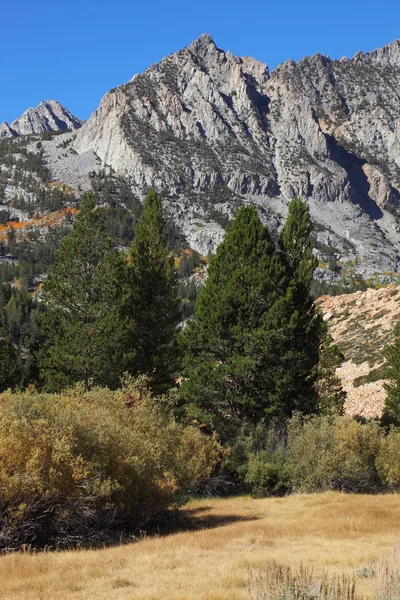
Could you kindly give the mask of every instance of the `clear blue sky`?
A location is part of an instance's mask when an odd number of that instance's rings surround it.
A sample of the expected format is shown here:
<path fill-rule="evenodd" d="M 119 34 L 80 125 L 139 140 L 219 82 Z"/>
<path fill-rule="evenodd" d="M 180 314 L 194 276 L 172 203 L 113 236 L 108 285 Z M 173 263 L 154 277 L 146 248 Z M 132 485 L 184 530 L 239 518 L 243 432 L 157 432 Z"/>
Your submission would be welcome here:
<path fill-rule="evenodd" d="M 337 58 L 353 55 L 357 50 L 368 51 L 384 45 L 400 37 L 400 0 L 338 0 L 334 1 L 300 0 L 200 0 L 196 3 L 190 0 L 110 0 L 69 0 L 62 2 L 43 0 L 2 0 L 0 12 L 0 121 L 11 121 L 30 106 L 35 106 L 42 100 L 57 99 L 80 118 L 87 118 L 97 106 L 103 94 L 167 55 L 189 44 L 203 32 L 211 34 L 218 46 L 239 55 L 250 55 L 268 64 L 271 69 L 289 58 L 296 60 L 318 52 Z"/>

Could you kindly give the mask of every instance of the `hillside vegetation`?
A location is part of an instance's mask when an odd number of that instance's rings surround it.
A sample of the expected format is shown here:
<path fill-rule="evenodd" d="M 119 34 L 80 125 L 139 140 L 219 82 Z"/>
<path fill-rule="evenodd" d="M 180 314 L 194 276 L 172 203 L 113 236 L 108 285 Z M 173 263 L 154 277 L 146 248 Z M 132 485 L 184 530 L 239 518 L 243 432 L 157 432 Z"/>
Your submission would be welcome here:
<path fill-rule="evenodd" d="M 376 598 L 374 589 L 379 583 L 377 577 L 368 576 L 374 564 L 379 575 L 379 560 L 392 558 L 399 537 L 400 501 L 397 495 L 373 496 L 345 495 L 337 493 L 305 495 L 285 498 L 253 499 L 246 497 L 223 499 L 194 500 L 185 506 L 184 515 L 186 520 L 177 525 L 183 531 L 170 535 L 147 535 L 144 531 L 137 543 L 100 550 L 32 554 L 15 554 L 0 558 L 1 597 L 8 600 L 139 600 L 250 600 L 249 583 L 256 573 L 262 572 L 272 561 L 298 569 L 301 564 L 314 567 L 313 580 L 319 580 L 323 573 L 355 576 L 358 597 Z M 264 598 L 260 595 L 251 598 Z"/>

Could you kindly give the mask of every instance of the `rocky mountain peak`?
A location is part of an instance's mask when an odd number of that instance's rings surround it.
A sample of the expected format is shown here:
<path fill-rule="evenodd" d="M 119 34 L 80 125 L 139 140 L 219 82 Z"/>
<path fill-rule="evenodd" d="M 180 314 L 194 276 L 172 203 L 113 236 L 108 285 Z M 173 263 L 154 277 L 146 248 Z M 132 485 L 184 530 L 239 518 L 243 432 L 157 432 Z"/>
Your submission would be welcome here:
<path fill-rule="evenodd" d="M 17 132 L 12 129 L 7 122 L 3 122 L 0 126 L 0 139 L 9 138 L 15 137 L 18 136 Z"/>
<path fill-rule="evenodd" d="M 0 138 L 41 133 L 46 131 L 51 132 L 55 132 L 64 131 L 68 129 L 78 129 L 82 122 L 56 100 L 49 100 L 47 101 L 41 101 L 39 105 L 35 108 L 29 108 L 19 117 L 10 124 L 4 123 L 0 126 Z"/>
<path fill-rule="evenodd" d="M 82 171 L 90 153 L 128 179 L 133 190 L 141 197 L 149 185 L 164 191 L 168 209 L 187 237 L 188 243 L 201 252 L 213 251 L 224 234 L 224 228 L 242 202 L 255 202 L 264 221 L 275 230 L 285 217 L 288 203 L 295 195 L 307 199 L 316 226 L 317 242 L 321 258 L 321 278 L 331 260 L 351 265 L 366 277 L 376 271 L 398 272 L 400 267 L 400 160 L 398 151 L 400 131 L 400 108 L 398 97 L 400 70 L 397 65 L 400 43 L 396 42 L 366 55 L 360 54 L 351 59 L 335 60 L 320 54 L 296 62 L 288 61 L 269 73 L 267 65 L 253 58 L 236 56 L 218 48 L 211 36 L 204 34 L 188 47 L 167 57 L 130 81 L 105 95 L 99 107 L 71 141 L 74 164 L 67 183 L 73 185 L 77 165 L 81 159 Z M 56 175 L 67 172 L 53 151 L 51 165 Z"/>
<path fill-rule="evenodd" d="M 202 33 L 194 42 L 192 42 L 188 48 L 194 54 L 202 57 L 203 58 L 207 56 L 207 54 L 218 51 L 219 50 L 216 45 L 211 35 L 206 33 Z"/>
<path fill-rule="evenodd" d="M 368 57 L 380 63 L 400 67 L 400 40 L 397 39 L 385 46 L 374 51 L 367 53 L 358 53 Z"/>

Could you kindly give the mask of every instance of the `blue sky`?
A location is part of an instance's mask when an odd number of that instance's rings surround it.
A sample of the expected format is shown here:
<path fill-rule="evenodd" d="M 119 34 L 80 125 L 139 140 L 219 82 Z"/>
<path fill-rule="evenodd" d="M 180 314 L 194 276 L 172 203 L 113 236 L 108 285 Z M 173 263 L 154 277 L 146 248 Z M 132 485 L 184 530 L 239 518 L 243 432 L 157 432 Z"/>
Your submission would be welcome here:
<path fill-rule="evenodd" d="M 203 32 L 211 34 L 218 46 L 239 55 L 250 55 L 267 63 L 271 69 L 288 59 L 299 60 L 304 56 L 320 52 L 335 58 L 353 55 L 357 50 L 368 51 L 384 45 L 400 37 L 400 3 L 396 0 L 335 0 L 249 0 L 245 2 L 234 0 L 201 0 L 197 2 L 178 0 L 114 0 L 107 2 L 100 0 L 70 0 L 62 2 L 42 0 L 2 0 L 0 11 L 0 121 L 10 122 L 30 106 L 35 106 L 42 100 L 57 99 L 80 118 L 87 118 L 97 106 L 104 93 L 129 79 L 163 57 L 189 44 Z"/>

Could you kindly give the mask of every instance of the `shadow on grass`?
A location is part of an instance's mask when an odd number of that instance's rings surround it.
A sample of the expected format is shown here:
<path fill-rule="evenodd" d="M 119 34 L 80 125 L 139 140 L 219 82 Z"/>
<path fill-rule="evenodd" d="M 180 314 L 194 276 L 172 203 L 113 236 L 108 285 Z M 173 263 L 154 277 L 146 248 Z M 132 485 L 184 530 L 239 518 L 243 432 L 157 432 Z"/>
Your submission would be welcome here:
<path fill-rule="evenodd" d="M 0 550 L 0 555 L 17 551 L 30 553 L 60 551 L 83 550 L 95 550 L 135 543 L 139 543 L 144 540 L 158 538 L 180 533 L 213 529 L 229 525 L 233 523 L 253 521 L 258 520 L 258 517 L 247 517 L 235 514 L 216 515 L 210 513 L 212 506 L 203 506 L 194 508 L 184 508 L 166 509 L 157 519 L 149 523 L 141 529 L 136 529 L 129 531 L 129 528 L 121 531 L 115 530 L 105 530 L 91 531 L 86 537 L 68 536 L 54 540 L 51 544 L 24 545 L 20 547 L 10 548 L 4 548 Z"/>
<path fill-rule="evenodd" d="M 212 508 L 211 506 L 201 506 L 203 507 L 185 509 L 184 508 L 167 511 L 156 523 L 150 524 L 142 535 L 146 537 L 161 536 L 165 536 L 188 531 L 197 531 L 217 528 L 229 525 L 233 523 L 242 522 L 255 521 L 259 517 L 247 517 L 235 514 L 227 514 L 223 515 L 209 514 Z"/>

